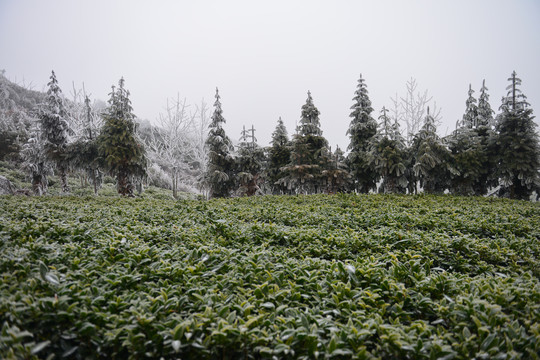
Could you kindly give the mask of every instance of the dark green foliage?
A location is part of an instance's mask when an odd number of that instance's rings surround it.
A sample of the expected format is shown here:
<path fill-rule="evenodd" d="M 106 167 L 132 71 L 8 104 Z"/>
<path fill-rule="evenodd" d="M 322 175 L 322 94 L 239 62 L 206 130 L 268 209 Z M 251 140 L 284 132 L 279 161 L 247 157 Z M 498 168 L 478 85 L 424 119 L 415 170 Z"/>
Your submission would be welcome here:
<path fill-rule="evenodd" d="M 206 141 L 206 145 L 208 152 L 208 162 L 207 171 L 205 177 L 205 181 L 209 187 L 209 198 L 217 198 L 228 197 L 232 192 L 234 185 L 234 160 L 231 155 L 233 148 L 232 142 L 225 132 L 222 126 L 225 122 L 221 105 L 218 89 L 216 89 L 214 108 L 214 112 L 212 116 L 212 120 L 209 126 L 210 130 Z"/>
<path fill-rule="evenodd" d="M 539 174 L 540 166 L 540 148 L 538 135 L 536 131 L 536 124 L 533 120 L 532 110 L 520 90 L 521 81 L 514 71 L 509 79 L 511 83 L 508 87 L 508 95 L 504 98 L 501 107 L 502 112 L 498 118 L 494 147 L 494 151 L 497 155 L 497 166 L 496 173 L 500 180 L 500 195 L 516 199 L 529 199 L 534 190 L 538 190 L 540 186 Z"/>
<path fill-rule="evenodd" d="M 289 164 L 282 169 L 286 175 L 277 182 L 286 187 L 288 191 L 299 194 L 311 194 L 320 193 L 325 191 L 325 181 L 323 176 L 323 172 L 326 168 L 328 163 L 328 142 L 324 137 L 320 128 L 319 111 L 315 106 L 310 92 L 308 90 L 308 98 L 302 108 L 300 124 L 298 125 L 297 132 L 293 137 L 291 155 Z"/>
<path fill-rule="evenodd" d="M 449 144 L 449 148 L 452 153 L 453 167 L 455 171 L 452 175 L 450 190 L 453 194 L 464 195 L 484 195 L 487 190 L 487 184 L 486 184 L 488 169 L 488 155 L 487 142 L 490 140 L 485 137 L 489 136 L 486 125 L 486 108 L 483 109 L 483 115 L 480 115 L 476 104 L 476 100 L 473 96 L 474 92 L 469 84 L 468 98 L 466 102 L 466 110 L 460 125 L 448 139 Z M 484 106 L 489 107 L 486 97 L 487 95 L 483 92 L 484 100 Z M 483 85 L 482 92 L 486 91 L 485 84 Z"/>
<path fill-rule="evenodd" d="M 540 352 L 540 232 L 539 204 L 481 197 L 467 198 L 444 196 L 337 195 L 261 197 L 191 201 L 86 197 L 0 198 L 0 359 L 72 358 L 77 359 L 280 359 L 474 359 L 537 359 Z"/>
<path fill-rule="evenodd" d="M 129 99 L 129 92 L 124 87 L 124 79 L 121 77 L 118 88 L 112 87 L 112 92 L 110 93 L 109 106 L 104 116 L 104 124 L 97 139 L 99 154 L 107 170 L 116 176 L 118 193 L 124 196 L 133 196 L 134 184 L 135 178 L 140 178 L 144 176 L 146 171 L 146 165 L 145 150 L 143 145 L 136 135 L 136 129 L 135 116 L 132 111 L 131 102 Z"/>
<path fill-rule="evenodd" d="M 243 129 L 238 151 L 235 161 L 236 163 L 236 170 L 237 187 L 236 194 L 240 196 L 251 196 L 262 193 L 260 186 L 263 182 L 262 175 L 265 160 L 264 151 L 257 143 L 254 135 L 255 129 L 253 127 L 249 130 Z"/>
<path fill-rule="evenodd" d="M 337 145 L 336 149 L 328 161 L 327 167 L 322 174 L 326 188 L 325 192 L 330 194 L 350 192 L 352 181 L 352 179 L 346 164 L 346 158 L 344 157 L 344 153 Z"/>
<path fill-rule="evenodd" d="M 347 158 L 347 162 L 354 182 L 354 189 L 362 193 L 366 193 L 376 189 L 376 183 L 378 179 L 377 173 L 371 164 L 369 154 L 372 140 L 377 131 L 377 123 L 371 115 L 373 111 L 364 79 L 360 76 L 353 100 L 355 102 L 351 108 L 353 110 L 350 115 L 352 119 L 347 132 L 350 138 L 350 142 L 348 147 L 349 153 Z"/>
<path fill-rule="evenodd" d="M 442 193 L 450 187 L 451 174 L 456 174 L 455 170 L 452 166 L 452 158 L 450 152 L 443 143 L 437 134 L 434 119 L 430 114 L 428 107 L 424 125 L 418 134 L 415 135 L 412 146 L 413 162 L 413 168 L 414 174 L 420 185 L 426 193 Z"/>
<path fill-rule="evenodd" d="M 268 163 L 266 171 L 266 181 L 270 184 L 271 194 L 284 194 L 288 193 L 286 186 L 285 186 L 278 181 L 285 176 L 284 172 L 281 169 L 290 163 L 291 149 L 291 144 L 288 137 L 286 128 L 280 116 L 277 126 L 272 134 L 272 141 L 271 146 L 268 150 Z"/>
<path fill-rule="evenodd" d="M 399 132 L 399 125 L 396 119 L 393 124 L 387 115 L 387 111 L 384 107 L 381 111 L 379 129 L 377 135 L 373 137 L 370 154 L 370 164 L 375 170 L 378 176 L 383 179 L 379 192 L 384 193 L 405 193 L 408 182 L 406 175 L 407 165 L 407 151 L 404 139 Z"/>

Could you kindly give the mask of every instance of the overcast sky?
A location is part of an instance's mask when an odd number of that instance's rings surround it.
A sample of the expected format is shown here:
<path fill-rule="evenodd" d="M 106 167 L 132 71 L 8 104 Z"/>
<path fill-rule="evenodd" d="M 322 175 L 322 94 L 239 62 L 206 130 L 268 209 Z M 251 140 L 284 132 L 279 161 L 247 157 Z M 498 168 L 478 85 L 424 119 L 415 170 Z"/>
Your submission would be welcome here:
<path fill-rule="evenodd" d="M 211 106 L 214 101 L 215 87 L 219 87 L 228 135 L 235 140 L 239 138 L 242 127 L 254 125 L 259 143 L 265 147 L 281 115 L 291 136 L 309 89 L 319 110 L 322 130 L 332 146 L 347 147 L 350 108 L 360 72 L 365 79 L 377 118 L 383 105 L 391 107 L 390 97 L 404 93 L 406 81 L 414 76 L 421 89 L 428 90 L 442 109 L 443 123 L 439 129 L 441 135 L 451 131 L 464 112 L 469 82 L 478 93 L 484 78 L 488 87 L 492 108 L 498 110 L 510 74 L 514 69 L 523 81 L 522 89 L 537 115 L 540 109 L 540 0 L 359 1 L 274 0 L 270 1 L 202 0 L 193 1 L 37 0 L 0 0 L 0 66 L 11 80 L 32 85 L 37 90 L 44 90 L 53 69 L 65 94 L 69 94 L 73 81 L 79 89 L 83 83 L 93 98 L 107 100 L 110 87 L 123 76 L 130 91 L 134 110 L 138 117 L 154 121 L 164 109 L 167 99 L 177 95 L 194 104 L 204 98 Z"/>

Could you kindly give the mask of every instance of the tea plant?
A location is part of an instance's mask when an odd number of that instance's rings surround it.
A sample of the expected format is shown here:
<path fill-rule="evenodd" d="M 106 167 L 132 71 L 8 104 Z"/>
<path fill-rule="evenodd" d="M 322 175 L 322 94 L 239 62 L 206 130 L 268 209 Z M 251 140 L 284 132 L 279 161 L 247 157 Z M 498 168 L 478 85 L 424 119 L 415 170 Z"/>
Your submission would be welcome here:
<path fill-rule="evenodd" d="M 131 358 L 234 359 L 311 358 L 402 359 L 539 358 L 540 346 L 540 209 L 537 204 L 496 199 L 423 196 L 320 196 L 238 198 L 204 201 L 189 200 L 52 197 L 34 198 L 0 197 L 0 357 L 8 359 L 57 358 Z"/>

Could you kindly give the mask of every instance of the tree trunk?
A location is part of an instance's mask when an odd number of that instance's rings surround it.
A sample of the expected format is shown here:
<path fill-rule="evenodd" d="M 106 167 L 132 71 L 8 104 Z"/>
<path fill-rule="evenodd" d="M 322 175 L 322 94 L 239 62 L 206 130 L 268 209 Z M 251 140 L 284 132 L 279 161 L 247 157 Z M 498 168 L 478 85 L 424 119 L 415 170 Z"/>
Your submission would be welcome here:
<path fill-rule="evenodd" d="M 59 167 L 59 173 L 61 184 L 62 189 L 62 193 L 69 193 L 70 189 L 68 184 L 66 171 L 64 167 Z"/>
<path fill-rule="evenodd" d="M 124 169 L 119 169 L 117 175 L 117 188 L 118 194 L 122 195 L 123 196 L 133 197 L 134 196 L 133 191 L 133 186 L 129 178 L 128 172 Z"/>
<path fill-rule="evenodd" d="M 94 189 L 94 195 L 98 195 L 97 181 L 96 176 L 96 169 L 92 169 L 91 171 L 92 177 L 92 181 Z"/>

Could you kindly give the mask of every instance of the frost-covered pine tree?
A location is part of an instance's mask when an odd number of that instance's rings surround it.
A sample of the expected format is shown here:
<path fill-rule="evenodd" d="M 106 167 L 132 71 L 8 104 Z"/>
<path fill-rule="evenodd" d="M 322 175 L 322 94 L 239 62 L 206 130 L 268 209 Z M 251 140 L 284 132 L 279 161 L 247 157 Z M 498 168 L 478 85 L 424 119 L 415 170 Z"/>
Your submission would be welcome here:
<path fill-rule="evenodd" d="M 474 194 L 478 196 L 482 196 L 487 194 L 489 188 L 498 185 L 494 178 L 494 173 L 496 158 L 496 153 L 494 147 L 492 146 L 493 140 L 495 134 L 493 130 L 494 120 L 493 115 L 494 113 L 489 102 L 489 98 L 488 89 L 485 84 L 485 80 L 484 79 L 480 91 L 480 95 L 478 101 L 476 125 L 474 129 L 479 140 L 481 152 L 482 152 L 481 159 L 480 172 L 479 176 L 473 185 Z"/>
<path fill-rule="evenodd" d="M 350 116 L 352 119 L 347 134 L 350 138 L 350 143 L 348 147 L 349 153 L 347 158 L 347 162 L 353 179 L 354 189 L 362 193 L 366 193 L 376 189 L 377 173 L 370 162 L 369 155 L 369 151 L 373 138 L 377 131 L 377 123 L 371 115 L 373 111 L 364 79 L 360 76 L 353 100 L 354 102 Z"/>
<path fill-rule="evenodd" d="M 351 185 L 351 176 L 348 170 L 344 153 L 337 145 L 335 151 L 331 155 L 326 170 L 323 170 L 323 174 L 326 184 L 326 192 L 331 194 L 336 193 L 345 193 L 350 191 Z"/>
<path fill-rule="evenodd" d="M 236 158 L 236 165 L 237 195 L 242 196 L 251 196 L 262 193 L 260 186 L 262 182 L 262 174 L 265 158 L 263 149 L 258 145 L 254 134 L 255 130 L 253 126 L 246 131 L 245 126 L 241 132 L 241 136 Z"/>
<path fill-rule="evenodd" d="M 266 171 L 266 177 L 270 185 L 271 190 L 273 194 L 282 194 L 287 193 L 286 187 L 278 183 L 280 179 L 284 177 L 285 175 L 281 168 L 285 167 L 290 161 L 291 147 L 285 126 L 280 116 L 277 126 L 272 134 L 272 140 L 271 145 L 268 151 L 269 155 L 268 164 Z"/>
<path fill-rule="evenodd" d="M 47 177 L 52 171 L 51 167 L 44 150 L 45 144 L 42 132 L 37 123 L 36 126 L 30 130 L 30 137 L 26 143 L 22 146 L 21 155 L 23 160 L 22 169 L 30 175 L 33 193 L 38 196 L 45 195 L 48 190 L 48 181 Z"/>
<path fill-rule="evenodd" d="M 135 122 L 135 118 L 129 97 L 130 93 L 124 87 L 124 80 L 122 77 L 117 88 L 113 86 L 109 101 L 109 106 L 103 115 L 104 119 L 104 124 L 97 141 L 100 156 L 109 172 L 115 175 L 117 180 L 117 190 L 120 195 L 125 196 L 133 196 L 134 182 L 137 178 L 142 178 L 146 172 L 146 164 L 145 149 L 142 143 L 137 136 L 137 126 Z"/>
<path fill-rule="evenodd" d="M 488 89 L 485 84 L 485 78 L 482 83 L 482 87 L 480 90 L 480 95 L 478 100 L 477 113 L 477 120 L 475 126 L 476 128 L 480 128 L 484 126 L 487 127 L 491 127 L 493 123 L 494 119 L 493 117 L 494 111 L 493 111 L 489 102 L 489 94 L 487 93 Z"/>
<path fill-rule="evenodd" d="M 405 140 L 401 135 L 399 131 L 399 124 L 397 120 L 393 123 L 387 114 L 387 110 L 384 106 L 381 113 L 378 131 L 372 141 L 372 145 L 369 154 L 370 164 L 375 170 L 378 176 L 384 179 L 378 192 L 389 193 L 405 193 L 408 181 L 406 176 L 407 164 L 407 154 L 405 144 Z"/>
<path fill-rule="evenodd" d="M 494 149 L 498 155 L 496 173 L 500 180 L 500 195 L 516 199 L 528 199 L 534 191 L 539 189 L 540 151 L 539 139 L 536 130 L 536 126 L 530 105 L 526 100 L 526 96 L 520 90 L 521 81 L 514 70 L 509 80 L 510 84 L 507 88 L 508 92 L 506 97 L 504 97 L 500 108 L 502 112 L 498 117 Z"/>
<path fill-rule="evenodd" d="M 297 128 L 297 132 L 293 137 L 290 163 L 283 168 L 286 176 L 280 179 L 278 183 L 286 186 L 288 190 L 296 193 L 309 194 L 320 193 L 324 191 L 324 180 L 322 173 L 326 168 L 328 161 L 328 143 L 322 134 L 319 117 L 320 113 L 314 103 L 310 92 L 308 90 L 308 97 L 305 104 L 302 106 L 300 123 Z"/>
<path fill-rule="evenodd" d="M 420 185 L 426 193 L 442 193 L 450 186 L 450 175 L 455 172 L 452 166 L 451 153 L 445 146 L 437 134 L 436 129 L 435 120 L 430 114 L 428 106 L 423 126 L 419 132 L 414 138 L 412 147 L 413 161 L 413 168 L 414 174 Z"/>
<path fill-rule="evenodd" d="M 463 117 L 462 122 L 462 126 L 467 127 L 465 128 L 471 129 L 476 126 L 477 119 L 478 115 L 478 109 L 476 104 L 477 100 L 473 97 L 474 91 L 469 83 L 468 98 L 466 101 L 466 111 Z"/>
<path fill-rule="evenodd" d="M 449 148 L 452 154 L 453 166 L 456 170 L 452 175 L 450 190 L 453 194 L 464 195 L 475 195 L 475 185 L 479 182 L 482 172 L 482 167 L 486 160 L 486 152 L 481 143 L 481 140 L 476 131 L 476 126 L 478 122 L 478 110 L 471 85 L 469 85 L 468 96 L 466 103 L 466 109 L 461 122 L 457 129 L 448 137 Z"/>
<path fill-rule="evenodd" d="M 206 140 L 206 145 L 208 152 L 208 163 L 206 172 L 205 181 L 209 189 L 209 198 L 221 198 L 230 196 L 232 190 L 234 185 L 234 160 L 231 154 L 233 150 L 232 142 L 225 132 L 223 125 L 225 122 L 218 89 L 216 87 L 216 92 L 214 106 L 214 112 L 211 118 L 210 128 L 208 136 Z"/>
<path fill-rule="evenodd" d="M 38 115 L 40 122 L 40 126 L 44 143 L 44 149 L 47 159 L 54 164 L 59 174 L 62 190 L 65 193 L 69 192 L 69 187 L 67 179 L 68 162 L 66 158 L 66 149 L 68 142 L 69 125 L 67 119 L 67 114 L 60 88 L 54 71 L 52 71 L 46 97 L 45 103 L 38 108 Z"/>

